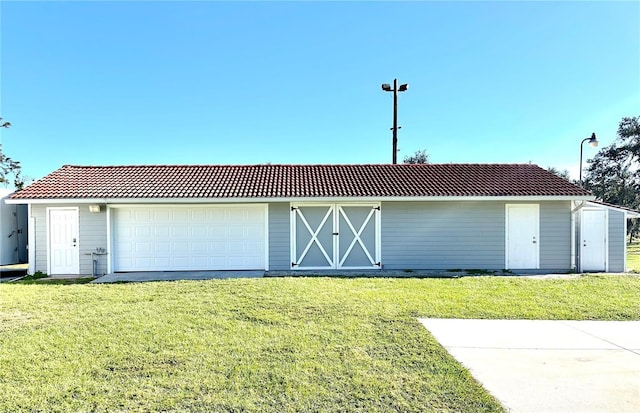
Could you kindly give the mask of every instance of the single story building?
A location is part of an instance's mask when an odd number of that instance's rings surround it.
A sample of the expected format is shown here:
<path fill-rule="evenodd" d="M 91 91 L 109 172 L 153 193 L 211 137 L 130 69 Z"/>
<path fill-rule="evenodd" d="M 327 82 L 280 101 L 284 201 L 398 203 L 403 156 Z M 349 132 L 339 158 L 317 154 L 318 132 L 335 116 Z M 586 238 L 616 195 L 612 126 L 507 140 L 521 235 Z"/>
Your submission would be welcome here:
<path fill-rule="evenodd" d="M 600 271 L 620 272 L 625 270 L 625 220 L 636 212 L 597 203 L 589 192 L 537 166 L 528 164 L 267 165 L 203 165 L 65 166 L 10 196 L 9 203 L 28 204 L 29 273 L 39 271 L 49 274 L 99 274 L 117 272 L 215 270 L 313 271 L 390 269 L 394 270 L 477 269 L 539 272 Z"/>

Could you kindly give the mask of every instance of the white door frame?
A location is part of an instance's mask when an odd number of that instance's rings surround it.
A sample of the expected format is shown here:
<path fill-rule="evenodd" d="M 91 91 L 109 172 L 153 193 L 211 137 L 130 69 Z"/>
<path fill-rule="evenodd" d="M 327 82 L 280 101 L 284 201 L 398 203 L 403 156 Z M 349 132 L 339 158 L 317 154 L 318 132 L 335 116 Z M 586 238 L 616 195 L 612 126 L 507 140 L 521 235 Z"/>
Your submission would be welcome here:
<path fill-rule="evenodd" d="M 341 202 L 335 203 L 325 202 L 323 203 L 291 203 L 290 233 L 291 269 L 308 270 L 347 269 L 374 269 L 381 268 L 381 202 L 367 202 L 363 203 L 353 202 Z M 318 267 L 301 267 L 295 263 L 298 257 L 296 242 L 297 225 L 296 214 L 300 214 L 305 223 L 304 216 L 297 212 L 299 207 L 324 207 L 328 208 L 320 227 L 314 230 L 307 227 L 311 238 L 306 250 L 314 243 L 319 244 L 315 238 L 316 233 L 327 224 L 331 225 L 334 234 L 331 251 L 326 251 L 322 246 L 318 245 L 328 262 L 328 266 Z M 342 265 L 357 242 L 360 244 L 368 258 L 374 262 L 373 266 L 343 267 Z M 360 228 L 354 228 L 341 207 L 371 207 L 372 211 Z M 345 220 L 348 226 L 344 231 L 351 231 L 354 237 L 343 257 L 340 257 L 340 232 L 339 223 L 341 215 Z M 363 229 L 374 219 L 375 242 L 374 251 L 368 251 L 359 237 Z M 332 222 L 326 223 L 329 218 Z"/>
<path fill-rule="evenodd" d="M 579 245 L 579 271 L 583 273 L 584 241 L 583 233 L 584 229 L 584 221 L 583 216 L 584 212 L 593 212 L 595 211 L 604 213 L 604 244 L 603 248 L 604 262 L 604 271 L 609 272 L 608 246 L 609 224 L 608 220 L 609 216 L 608 210 L 603 208 L 595 208 L 585 207 L 580 210 L 581 217 L 580 218 L 580 238 L 578 239 Z M 626 268 L 626 248 L 625 250 L 625 270 Z M 625 238 L 626 236 L 626 218 L 625 221 Z"/>
<path fill-rule="evenodd" d="M 76 216 L 75 228 L 76 234 L 76 265 L 73 272 L 70 274 L 80 274 L 80 257 L 79 220 L 79 207 L 46 207 L 46 217 L 47 225 L 46 223 L 47 255 L 47 274 L 52 276 L 51 267 L 51 228 L 50 215 L 51 211 L 56 211 L 65 210 L 74 211 Z"/>
<path fill-rule="evenodd" d="M 510 226 L 509 217 L 509 209 L 526 208 L 535 209 L 536 219 L 535 233 L 533 243 L 535 243 L 535 263 L 534 268 L 529 269 L 540 269 L 540 204 L 505 204 L 505 268 L 510 270 L 509 243 L 510 243 L 509 236 L 509 230 Z"/>

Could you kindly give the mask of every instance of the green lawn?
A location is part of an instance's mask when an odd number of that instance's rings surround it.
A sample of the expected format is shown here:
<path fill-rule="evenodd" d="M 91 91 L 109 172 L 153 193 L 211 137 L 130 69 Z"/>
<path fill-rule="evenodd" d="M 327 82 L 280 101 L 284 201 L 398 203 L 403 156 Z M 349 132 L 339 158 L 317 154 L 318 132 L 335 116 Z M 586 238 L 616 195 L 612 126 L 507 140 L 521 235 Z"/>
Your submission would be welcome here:
<path fill-rule="evenodd" d="M 575 279 L 542 280 L 501 277 L 474 277 L 455 279 L 311 278 L 245 279 L 100 285 L 88 284 L 66 285 L 0 285 L 0 410 L 4 412 L 33 411 L 319 411 L 486 412 L 503 411 L 499 404 L 448 354 L 415 319 L 421 317 L 640 320 L 640 276 L 587 276 Z"/>
<path fill-rule="evenodd" d="M 627 245 L 627 270 L 634 272 L 640 272 L 640 241 L 636 241 L 629 245 Z"/>

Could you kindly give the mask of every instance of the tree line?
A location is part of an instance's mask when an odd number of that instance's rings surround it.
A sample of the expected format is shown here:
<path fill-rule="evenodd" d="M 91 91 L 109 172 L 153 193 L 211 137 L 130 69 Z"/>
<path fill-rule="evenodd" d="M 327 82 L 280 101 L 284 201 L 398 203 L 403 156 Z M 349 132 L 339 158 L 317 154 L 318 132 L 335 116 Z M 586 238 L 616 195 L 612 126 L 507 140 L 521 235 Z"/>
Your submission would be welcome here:
<path fill-rule="evenodd" d="M 605 202 L 632 209 L 639 210 L 640 204 L 640 116 L 634 117 L 625 117 L 620 121 L 615 141 L 609 146 L 602 148 L 592 159 L 588 160 L 588 166 L 585 172 L 584 187 L 589 190 L 599 199 Z M 639 219 L 628 220 L 627 232 L 631 240 L 638 235 L 640 228 Z"/>

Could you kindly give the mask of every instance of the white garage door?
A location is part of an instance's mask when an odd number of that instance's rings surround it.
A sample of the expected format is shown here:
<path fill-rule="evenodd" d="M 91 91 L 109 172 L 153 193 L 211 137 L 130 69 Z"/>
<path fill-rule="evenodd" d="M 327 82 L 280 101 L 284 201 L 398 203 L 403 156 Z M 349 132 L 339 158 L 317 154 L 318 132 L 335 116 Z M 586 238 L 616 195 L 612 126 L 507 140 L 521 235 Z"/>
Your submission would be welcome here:
<path fill-rule="evenodd" d="M 234 270 L 265 269 L 266 251 L 265 206 L 195 206 L 185 207 L 169 206 L 112 208 L 114 250 L 114 271 L 164 271 L 187 270 Z"/>

